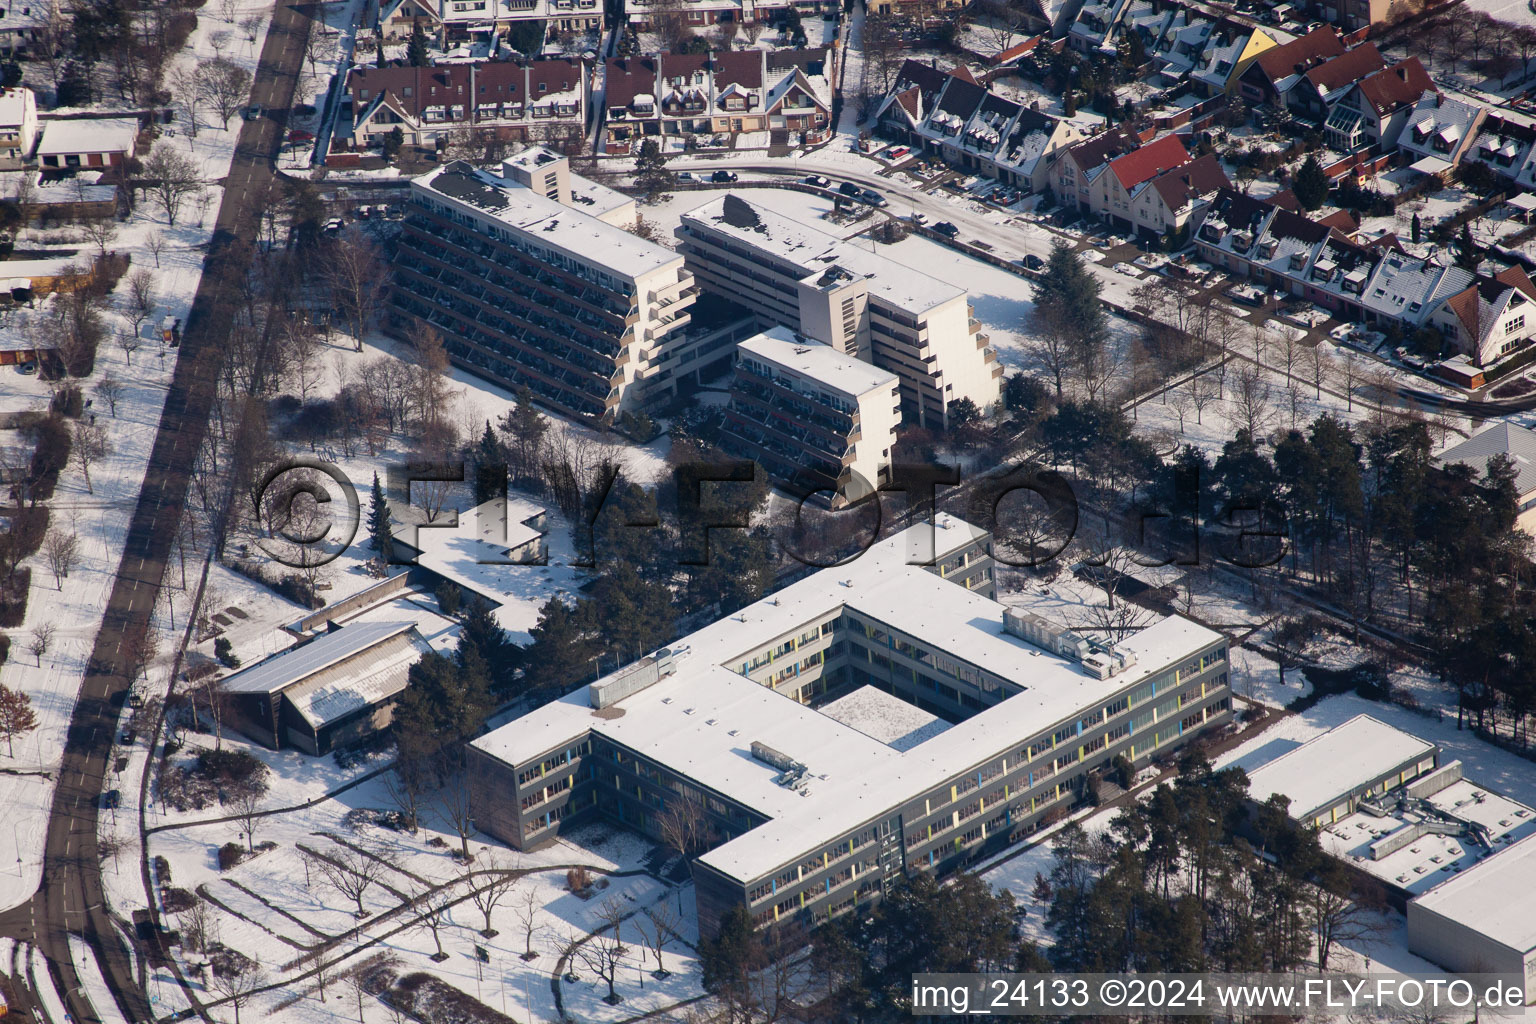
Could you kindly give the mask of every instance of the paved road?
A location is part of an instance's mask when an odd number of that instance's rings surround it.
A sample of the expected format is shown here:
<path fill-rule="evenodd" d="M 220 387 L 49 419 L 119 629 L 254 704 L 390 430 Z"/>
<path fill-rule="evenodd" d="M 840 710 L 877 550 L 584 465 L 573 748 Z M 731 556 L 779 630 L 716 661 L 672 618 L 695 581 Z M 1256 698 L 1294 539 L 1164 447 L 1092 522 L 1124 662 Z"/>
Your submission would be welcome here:
<path fill-rule="evenodd" d="M 80 973 L 69 948 L 69 935 L 84 936 L 123 1015 L 130 1022 L 149 1021 L 154 1015 L 120 936 L 122 928 L 106 910 L 96 839 L 98 814 L 122 700 L 135 670 L 134 645 L 146 633 L 183 509 L 193 459 L 203 439 L 237 295 L 232 285 L 245 268 L 229 243 L 256 237 L 256 224 L 247 198 L 273 177 L 273 165 L 294 95 L 311 18 L 303 8 L 280 5 L 275 11 L 252 90 L 252 100 L 273 113 L 242 125 L 205 264 L 117 575 L 70 724 L 48 827 L 42 887 L 32 900 L 0 918 L 0 934 L 36 944 L 59 982 L 68 1011 L 77 1023 L 101 1020 L 81 991 Z"/>

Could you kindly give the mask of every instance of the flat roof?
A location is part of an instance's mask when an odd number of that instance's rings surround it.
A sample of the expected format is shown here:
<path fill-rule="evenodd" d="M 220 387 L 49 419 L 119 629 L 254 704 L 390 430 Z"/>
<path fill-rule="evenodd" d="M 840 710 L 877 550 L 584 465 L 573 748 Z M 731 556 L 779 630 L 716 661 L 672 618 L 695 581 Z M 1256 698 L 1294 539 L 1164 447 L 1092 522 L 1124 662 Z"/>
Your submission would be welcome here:
<path fill-rule="evenodd" d="M 1084 708 L 1223 638 L 1221 634 L 1173 615 L 1122 641 L 1119 648 L 1137 655 L 1133 666 L 1102 681 L 1076 663 L 1002 632 L 1004 606 L 930 572 L 924 566 L 985 536 L 985 531 L 944 513 L 883 540 L 846 565 L 819 571 L 672 644 L 675 673 L 595 714 L 584 688 L 474 741 L 474 747 L 512 766 L 523 763 L 594 731 L 769 817 L 770 821 L 700 857 L 701 862 L 746 883 L 971 767 L 1010 744 L 1074 717 Z M 859 612 L 1025 687 L 1021 692 L 902 752 L 739 673 L 744 659 L 762 647 L 847 611 Z M 752 741 L 763 742 L 808 767 L 803 792 L 775 784 L 778 770 L 751 757 Z"/>
<path fill-rule="evenodd" d="M 1527 838 L 1481 861 L 1474 870 L 1465 871 L 1415 901 L 1419 906 L 1463 925 L 1523 954 L 1536 948 L 1536 873 L 1536 838 Z"/>
<path fill-rule="evenodd" d="M 820 713 L 883 743 L 899 751 L 905 751 L 950 728 L 950 723 L 872 685 L 864 685 L 843 696 L 820 707 Z"/>
<path fill-rule="evenodd" d="M 1376 801 L 1392 811 L 1385 818 L 1360 809 L 1320 830 L 1319 841 L 1326 852 L 1411 895 L 1422 895 L 1477 866 L 1481 859 L 1492 855 L 1487 848 L 1463 835 L 1423 834 L 1398 850 L 1374 860 L 1370 846 L 1401 830 L 1426 821 L 1447 821 L 1446 814 L 1482 826 L 1494 852 L 1536 833 L 1536 812 L 1463 778 L 1426 798 L 1428 809 L 1410 802 L 1399 809 L 1395 793 Z M 1459 761 L 1439 769 L 1459 771 Z"/>
<path fill-rule="evenodd" d="M 1417 761 L 1437 750 L 1434 744 L 1362 714 L 1304 743 L 1249 773 L 1249 796 L 1261 804 L 1277 793 L 1290 798 L 1290 815 L 1298 820 L 1334 805 L 1339 798 L 1406 763 Z"/>
<path fill-rule="evenodd" d="M 493 499 L 457 515 L 453 523 L 419 524 L 416 531 L 417 563 L 500 606 L 521 587 L 522 581 L 508 575 L 505 566 L 519 564 L 508 554 L 542 538 L 545 533 L 529 523 L 547 512 L 543 506 L 519 497 Z"/>
<path fill-rule="evenodd" d="M 519 230 L 535 241 L 563 250 L 581 260 L 622 276 L 636 277 L 683 261 L 679 254 L 603 221 L 584 209 L 565 206 L 517 183 L 476 168 L 463 161 L 455 161 L 412 180 L 412 187 L 460 204 L 480 214 Z M 591 182 L 572 174 L 573 193 L 579 184 L 582 194 L 597 194 Z M 596 202 L 594 211 L 604 205 Z"/>
<path fill-rule="evenodd" d="M 860 246 L 876 244 L 869 241 L 847 241 L 790 215 L 732 194 L 719 198 L 683 215 L 682 221 L 695 220 L 705 226 L 735 236 L 751 247 L 770 253 L 807 271 L 803 277 L 822 274 L 836 265 L 866 279 L 868 290 L 893 306 L 917 315 L 966 295 L 965 290 L 932 277 L 929 272 Z"/>
<path fill-rule="evenodd" d="M 77 119 L 53 119 L 42 122 L 42 133 L 37 152 L 37 156 L 88 153 L 132 152 L 139 132 L 139 121 L 133 118 L 81 118 Z"/>
<path fill-rule="evenodd" d="M 335 665 L 310 677 L 284 695 L 309 725 L 317 729 L 385 700 L 403 691 L 408 685 L 410 667 L 432 648 L 426 643 L 405 631 L 391 637 L 367 652 L 359 659 L 363 664 Z"/>
<path fill-rule="evenodd" d="M 361 622 L 340 628 L 275 654 L 222 680 L 220 685 L 225 692 L 270 694 L 276 693 L 413 627 L 412 622 L 386 621 L 382 622 Z"/>
<path fill-rule="evenodd" d="M 787 327 L 777 326 L 738 343 L 738 350 L 790 371 L 855 398 L 871 391 L 896 387 L 899 381 L 895 374 L 838 351 L 819 341 L 801 338 Z"/>

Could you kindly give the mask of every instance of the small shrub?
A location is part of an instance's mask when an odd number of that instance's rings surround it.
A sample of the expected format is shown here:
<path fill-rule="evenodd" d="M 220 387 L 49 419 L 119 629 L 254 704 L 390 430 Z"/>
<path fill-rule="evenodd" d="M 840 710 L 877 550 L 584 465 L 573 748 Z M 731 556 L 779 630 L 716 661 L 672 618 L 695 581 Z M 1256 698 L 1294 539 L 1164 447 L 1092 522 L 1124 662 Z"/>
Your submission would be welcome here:
<path fill-rule="evenodd" d="M 451 581 L 445 580 L 436 587 L 435 593 L 440 609 L 445 616 L 452 617 L 458 613 L 462 598 L 462 593 L 458 585 Z"/>
<path fill-rule="evenodd" d="M 590 888 L 592 883 L 590 875 L 586 868 L 578 866 L 568 869 L 566 876 L 567 888 L 573 893 L 583 892 Z"/>
<path fill-rule="evenodd" d="M 83 397 L 79 386 L 69 385 L 58 390 L 52 397 L 49 407 L 50 411 L 70 418 L 79 418 L 83 412 Z"/>
<path fill-rule="evenodd" d="M 172 876 L 169 862 L 164 856 L 156 855 L 153 860 L 154 874 L 160 886 L 165 887 L 171 884 Z"/>
<path fill-rule="evenodd" d="M 227 637 L 221 636 L 215 639 L 214 646 L 215 656 L 221 664 L 230 669 L 238 669 L 241 665 L 241 660 L 234 654 L 231 641 Z"/>
<path fill-rule="evenodd" d="M 196 896 L 187 890 L 178 888 L 167 888 L 162 890 L 162 904 L 165 913 L 172 914 L 181 913 L 191 909 L 197 902 Z"/>
<path fill-rule="evenodd" d="M 236 842 L 229 842 L 220 847 L 218 854 L 219 871 L 227 870 L 236 866 L 243 860 L 247 852 L 244 846 Z"/>
<path fill-rule="evenodd" d="M 0 627 L 9 628 L 21 627 L 25 617 L 30 589 L 31 568 L 25 566 L 18 569 L 16 573 L 0 583 Z"/>
<path fill-rule="evenodd" d="M 222 788 L 235 788 L 253 786 L 265 793 L 270 769 L 262 762 L 247 752 L 238 750 L 204 750 L 198 754 L 195 772 L 200 779 L 217 784 Z"/>

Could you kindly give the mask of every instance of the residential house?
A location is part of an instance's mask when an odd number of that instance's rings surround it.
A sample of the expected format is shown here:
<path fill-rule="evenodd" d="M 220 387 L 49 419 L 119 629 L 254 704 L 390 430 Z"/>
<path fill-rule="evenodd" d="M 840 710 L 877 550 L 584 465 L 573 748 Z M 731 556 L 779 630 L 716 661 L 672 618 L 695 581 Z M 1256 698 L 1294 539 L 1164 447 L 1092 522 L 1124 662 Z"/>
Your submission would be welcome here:
<path fill-rule="evenodd" d="M 379 145 L 398 127 L 406 144 L 430 146 L 460 133 L 511 141 L 536 142 L 562 147 L 579 145 L 584 136 L 590 92 L 590 68 L 580 59 L 553 58 L 529 61 L 479 62 L 421 67 L 355 67 L 349 72 L 342 110 L 332 144 L 333 150 L 363 149 Z"/>
<path fill-rule="evenodd" d="M 1489 112 L 1481 122 L 1471 146 L 1466 150 L 1463 160 L 1485 164 L 1500 176 L 1528 189 L 1536 188 L 1536 120 L 1504 109 Z"/>
<path fill-rule="evenodd" d="M 1053 186 L 1059 199 L 1065 203 L 1075 203 L 1081 212 L 1106 219 L 1123 230 L 1138 230 L 1134 201 L 1142 188 L 1154 178 L 1189 162 L 1189 154 L 1178 136 L 1169 134 L 1146 143 L 1124 127 L 1118 127 L 1067 148 L 1055 165 Z"/>
<path fill-rule="evenodd" d="M 1373 42 L 1368 41 L 1340 55 L 1320 63 L 1301 74 L 1294 88 L 1289 89 L 1286 94 L 1286 106 L 1294 114 L 1312 121 L 1323 122 L 1333 105 L 1356 83 L 1386 68 L 1387 64 Z"/>
<path fill-rule="evenodd" d="M 611 59 L 605 64 L 603 149 L 608 154 L 629 153 L 646 136 L 732 136 L 765 131 L 784 144 L 813 144 L 826 139 L 831 129 L 833 50 L 825 48 L 766 52 L 758 49 Z"/>
<path fill-rule="evenodd" d="M 1480 275 L 1464 289 L 1445 299 L 1429 318 L 1428 325 L 1434 328 L 1475 366 L 1485 368 L 1529 345 L 1536 331 L 1536 288 L 1524 270 L 1516 265 L 1489 276 Z"/>
<path fill-rule="evenodd" d="M 1300 37 L 1264 50 L 1238 77 L 1238 95 L 1251 106 L 1282 106 L 1286 95 L 1308 70 L 1345 52 L 1344 44 L 1336 29 L 1324 25 Z"/>
<path fill-rule="evenodd" d="M 0 0 L 0 50 L 9 56 L 25 55 L 29 49 L 50 36 L 60 38 L 68 33 L 57 24 L 50 30 L 49 21 L 60 22 L 67 16 L 61 5 L 43 0 Z"/>
<path fill-rule="evenodd" d="M 1516 527 L 1536 537 L 1536 433 L 1506 421 L 1497 421 L 1484 429 L 1451 447 L 1436 457 L 1435 462 L 1442 468 L 1459 463 L 1470 466 L 1480 479 L 1486 475 L 1489 463 L 1495 456 L 1503 456 L 1511 461 L 1516 472 L 1515 485 L 1519 501 Z"/>
<path fill-rule="evenodd" d="M 1483 105 L 1429 91 L 1424 94 L 1408 116 L 1396 143 L 1405 161 L 1422 174 L 1443 175 L 1455 168 L 1472 147 L 1487 110 Z"/>
<path fill-rule="evenodd" d="M 1377 146 L 1389 148 L 1394 145 L 1407 118 L 1425 92 L 1434 90 L 1434 84 L 1418 57 L 1410 57 L 1362 79 L 1349 88 L 1331 108 L 1325 126 L 1329 148 L 1348 153 L 1363 148 Z"/>
<path fill-rule="evenodd" d="M 549 33 L 598 31 L 602 28 L 603 6 L 600 0 L 380 0 L 373 26 L 383 39 L 395 41 L 408 37 L 417 23 L 443 47 L 483 34 L 502 35 L 512 23 L 533 21 L 544 22 Z"/>
<path fill-rule="evenodd" d="M 940 70 L 935 61 L 927 63 L 907 58 L 897 73 L 894 84 L 876 111 L 875 120 L 879 131 L 909 145 L 921 145 L 922 139 L 917 131 L 930 114 L 951 77 L 976 85 L 976 79 L 964 65 L 956 65 L 946 70 Z"/>
<path fill-rule="evenodd" d="M 1222 190 L 1232 187 L 1215 154 L 1208 154 L 1154 176 L 1133 190 L 1130 207 L 1132 212 L 1131 220 L 1138 234 L 1150 239 L 1166 236 L 1172 239 L 1181 238 L 1189 228 L 1199 206 Z"/>
<path fill-rule="evenodd" d="M 14 170 L 20 168 L 31 156 L 37 138 L 38 122 L 34 93 L 24 85 L 0 91 L 0 170 Z"/>
<path fill-rule="evenodd" d="M 119 167 L 135 155 L 140 125 L 136 118 L 55 119 L 45 123 L 37 150 L 37 160 L 45 172 L 53 170 L 66 171 L 80 168 L 99 169 Z"/>
<path fill-rule="evenodd" d="M 1276 47 L 1275 39 L 1262 30 L 1229 20 L 1223 20 L 1215 25 L 1189 75 L 1197 91 L 1208 97 L 1236 94 L 1241 77 L 1261 54 Z"/>
<path fill-rule="evenodd" d="M 968 76 L 940 75 L 938 91 L 930 93 L 931 101 L 923 105 L 923 87 L 899 80 L 877 119 L 889 133 L 952 165 L 1037 192 L 1050 186 L 1049 168 L 1061 150 L 1082 138 L 1082 132 L 1071 122 L 1042 114 L 984 88 Z M 919 63 L 916 68 L 923 78 L 935 73 Z"/>

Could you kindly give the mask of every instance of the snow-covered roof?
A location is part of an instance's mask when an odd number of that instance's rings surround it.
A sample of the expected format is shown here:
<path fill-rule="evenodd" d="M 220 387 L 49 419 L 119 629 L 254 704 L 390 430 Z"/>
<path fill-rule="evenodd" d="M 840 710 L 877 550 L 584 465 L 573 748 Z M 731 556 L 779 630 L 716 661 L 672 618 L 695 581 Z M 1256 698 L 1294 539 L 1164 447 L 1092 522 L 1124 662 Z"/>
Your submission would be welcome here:
<path fill-rule="evenodd" d="M 776 326 L 737 344 L 738 351 L 813 381 L 825 387 L 856 399 L 870 391 L 896 388 L 898 381 L 895 374 L 853 357 L 844 354 L 821 342 L 801 338 L 784 326 Z"/>
<path fill-rule="evenodd" d="M 891 306 L 917 317 L 965 295 L 965 290 L 934 278 L 924 270 L 863 249 L 767 205 L 728 194 L 684 215 L 683 222 L 695 222 L 709 229 L 732 235 L 751 248 L 789 262 L 802 271 L 802 277 L 821 276 L 836 266 L 866 279 L 869 292 Z"/>
<path fill-rule="evenodd" d="M 1368 715 L 1359 715 L 1256 769 L 1249 776 L 1249 796 L 1260 804 L 1277 794 L 1290 798 L 1290 816 L 1303 821 L 1326 809 L 1351 792 L 1404 765 L 1434 754 L 1436 745 L 1392 727 Z"/>
<path fill-rule="evenodd" d="M 848 564 L 820 571 L 672 644 L 675 672 L 595 714 L 583 689 L 474 741 L 474 747 L 509 765 L 518 765 L 595 732 L 766 816 L 771 820 L 702 856 L 701 863 L 748 882 L 1028 738 L 1079 716 L 1084 709 L 1223 640 L 1221 634 L 1173 615 L 1121 641 L 1117 648 L 1134 658 L 1122 672 L 1102 681 L 1077 662 L 1037 647 L 1003 630 L 1004 606 L 924 568 L 986 536 L 984 530 L 942 514 L 882 541 Z M 755 652 L 844 614 L 881 622 L 946 657 L 1002 679 L 1019 692 L 902 752 L 742 674 Z M 750 755 L 752 741 L 764 743 L 807 767 L 803 791 L 775 783 L 779 772 Z"/>
<path fill-rule="evenodd" d="M 32 92 L 24 86 L 0 90 L 0 126 L 11 127 L 21 126 L 29 110 L 35 114 L 35 103 Z"/>
<path fill-rule="evenodd" d="M 872 685 L 865 685 L 819 708 L 820 713 L 900 751 L 908 750 L 950 728 L 949 723 Z"/>
<path fill-rule="evenodd" d="M 280 692 L 343 661 L 350 659 L 412 628 L 411 622 L 388 621 L 384 622 L 363 622 L 331 631 L 316 638 L 273 655 L 222 680 L 221 689 L 227 693 L 272 694 Z"/>
<path fill-rule="evenodd" d="M 1416 900 L 1417 905 L 1464 926 L 1522 954 L 1536 949 L 1536 887 L 1531 883 L 1536 877 L 1536 836 L 1521 841 L 1478 863 L 1474 869 L 1463 872 Z"/>
<path fill-rule="evenodd" d="M 633 278 L 682 262 L 681 255 L 610 224 L 581 209 L 570 208 L 514 181 L 480 170 L 463 161 L 455 161 L 412 180 L 412 193 L 426 192 L 480 216 L 506 224 L 522 232 L 543 247 L 558 248 L 582 262 L 597 265 L 617 275 Z M 585 189 L 588 181 L 572 174 L 573 193 L 578 183 Z"/>
<path fill-rule="evenodd" d="M 439 524 L 419 524 L 415 545 L 421 553 L 416 560 L 419 565 L 500 606 L 514 593 L 506 589 L 521 582 L 507 574 L 506 565 L 526 564 L 527 560 L 509 554 L 534 544 L 543 536 L 542 518 L 547 510 L 532 502 L 515 497 L 493 499 L 457 516 L 451 523 L 446 517 Z"/>
<path fill-rule="evenodd" d="M 312 728 L 318 729 L 363 709 L 377 705 L 403 691 L 408 684 L 410 667 L 432 648 L 412 628 L 396 632 L 368 650 L 359 658 L 336 664 L 312 675 L 284 693 L 285 697 Z"/>
<path fill-rule="evenodd" d="M 37 157 L 99 153 L 132 153 L 139 133 L 139 122 L 132 118 L 49 119 L 44 124 L 37 152 Z"/>
<path fill-rule="evenodd" d="M 1512 460 L 1516 471 L 1515 487 L 1522 496 L 1536 489 L 1536 434 L 1515 424 L 1499 421 L 1441 453 L 1436 460 L 1441 466 L 1466 462 L 1481 473 L 1486 472 L 1489 461 L 1496 455 L 1506 455 Z"/>

